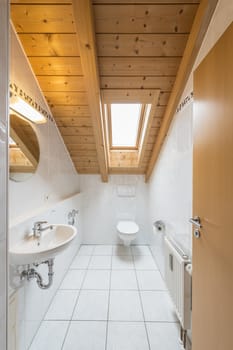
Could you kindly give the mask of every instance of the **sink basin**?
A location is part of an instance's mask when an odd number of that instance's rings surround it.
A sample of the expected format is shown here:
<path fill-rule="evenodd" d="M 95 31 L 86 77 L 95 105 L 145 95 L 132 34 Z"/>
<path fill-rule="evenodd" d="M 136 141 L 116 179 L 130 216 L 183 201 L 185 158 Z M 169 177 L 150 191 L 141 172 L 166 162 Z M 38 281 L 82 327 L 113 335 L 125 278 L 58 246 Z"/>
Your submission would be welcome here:
<path fill-rule="evenodd" d="M 9 256 L 11 264 L 22 265 L 34 263 L 38 263 L 54 257 L 59 253 L 66 249 L 70 244 L 75 237 L 77 233 L 76 227 L 69 225 L 52 225 L 52 228 L 42 232 L 40 240 L 36 238 L 32 234 L 15 244 L 14 246 L 10 247 Z"/>

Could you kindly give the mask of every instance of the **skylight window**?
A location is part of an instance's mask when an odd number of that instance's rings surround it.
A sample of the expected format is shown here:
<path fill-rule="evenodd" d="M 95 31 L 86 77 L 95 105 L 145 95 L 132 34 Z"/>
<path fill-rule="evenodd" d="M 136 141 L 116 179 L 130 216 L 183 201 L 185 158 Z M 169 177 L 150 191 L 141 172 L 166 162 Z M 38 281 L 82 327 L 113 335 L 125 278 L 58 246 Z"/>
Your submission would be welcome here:
<path fill-rule="evenodd" d="M 112 139 L 111 141 L 112 147 L 121 148 L 132 148 L 137 147 L 141 114 L 142 105 L 134 103 L 130 104 L 111 104 L 111 133 Z"/>

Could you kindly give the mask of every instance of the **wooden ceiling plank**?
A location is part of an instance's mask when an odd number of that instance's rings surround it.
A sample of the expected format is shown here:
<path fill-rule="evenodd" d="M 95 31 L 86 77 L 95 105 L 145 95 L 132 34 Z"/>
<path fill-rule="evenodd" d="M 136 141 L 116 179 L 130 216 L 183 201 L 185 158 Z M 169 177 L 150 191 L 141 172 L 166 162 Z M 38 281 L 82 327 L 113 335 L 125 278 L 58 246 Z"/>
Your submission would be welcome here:
<path fill-rule="evenodd" d="M 75 143 L 67 144 L 67 150 L 68 148 L 69 152 L 78 151 L 85 151 L 89 152 L 90 150 L 93 151 L 95 150 L 96 152 L 96 147 L 95 143 L 85 143 L 85 144 L 74 142 Z M 76 140 L 77 142 L 77 139 Z"/>
<path fill-rule="evenodd" d="M 46 6 L 43 4 L 19 4 L 11 4 L 11 17 L 14 23 L 17 33 L 75 33 L 75 28 L 73 19 L 72 8 L 69 4 L 47 4 Z"/>
<path fill-rule="evenodd" d="M 26 34 L 22 33 L 18 35 L 28 57 L 38 56 L 50 56 L 54 57 L 61 56 L 79 56 L 79 51 L 76 38 L 76 34 L 49 33 L 37 34 L 38 33 Z"/>
<path fill-rule="evenodd" d="M 152 123 L 152 127 L 157 128 L 155 127 L 159 128 L 160 127 L 162 122 L 162 118 L 160 118 L 154 117 Z"/>
<path fill-rule="evenodd" d="M 101 77 L 100 81 L 101 85 L 101 88 L 110 89 L 160 89 L 163 91 L 171 91 L 172 88 L 175 80 L 175 76 L 160 76 L 156 77 L 144 76 L 136 76 L 138 77 L 128 76 L 124 77 L 118 76 L 120 77 L 113 76 L 109 77 L 105 76 Z"/>
<path fill-rule="evenodd" d="M 99 168 L 92 168 L 88 167 L 88 168 L 83 167 L 85 168 L 76 167 L 76 171 L 77 170 L 79 174 L 99 174 Z"/>
<path fill-rule="evenodd" d="M 170 4 L 169 6 L 162 4 L 137 4 L 139 5 L 131 4 L 124 5 L 118 4 L 111 4 L 110 6 L 106 5 L 94 5 L 96 33 L 175 33 L 189 33 L 197 8 L 198 4 Z"/>
<path fill-rule="evenodd" d="M 28 4 L 26 3 L 33 4 L 31 3 L 36 4 L 48 4 L 48 1 L 51 5 L 52 3 L 59 4 L 71 4 L 72 2 L 72 0 L 11 0 L 11 4 Z"/>
<path fill-rule="evenodd" d="M 152 103 L 152 102 L 154 98 L 154 94 L 158 91 L 154 89 L 125 89 L 127 90 L 121 89 L 102 89 L 103 102 L 108 104 L 115 103 L 140 103 L 145 104 Z"/>
<path fill-rule="evenodd" d="M 64 118 L 69 117 L 67 118 L 74 117 L 89 117 L 90 115 L 90 113 L 89 106 L 85 105 L 80 105 L 82 106 L 76 105 L 71 106 L 63 105 L 54 106 L 51 106 L 51 110 L 54 116 L 59 118 L 60 117 Z"/>
<path fill-rule="evenodd" d="M 55 119 L 57 126 L 62 127 L 91 127 L 92 125 L 92 121 L 90 117 L 55 117 Z"/>
<path fill-rule="evenodd" d="M 62 135 L 67 136 L 76 136 L 74 135 L 81 136 L 79 135 L 86 136 L 93 136 L 93 128 L 91 127 L 74 127 L 71 126 L 67 127 L 59 127 L 59 129 Z"/>
<path fill-rule="evenodd" d="M 97 46 L 98 56 L 112 57 L 113 56 L 138 57 L 151 57 L 167 57 L 165 56 L 181 57 L 185 48 L 186 43 L 188 38 L 188 34 L 97 34 Z"/>
<path fill-rule="evenodd" d="M 87 105 L 88 101 L 86 92 L 68 92 L 48 91 L 49 92 L 44 91 L 44 94 L 46 98 L 49 105 Z"/>
<path fill-rule="evenodd" d="M 153 58 L 151 57 L 147 58 L 135 57 L 128 58 L 122 57 L 99 57 L 100 75 L 103 76 L 158 76 L 172 76 L 176 75 L 181 59 L 176 57 Z"/>
<path fill-rule="evenodd" d="M 114 168 L 110 167 L 109 170 L 109 174 L 114 175 L 138 175 L 146 173 L 144 169 L 130 167 L 116 167 Z"/>
<path fill-rule="evenodd" d="M 128 4 L 132 3 L 133 4 L 142 4 L 142 5 L 146 3 L 149 4 L 177 4 L 179 3 L 199 4 L 200 1 L 198 0 L 92 0 L 93 4 L 102 4 L 100 5 L 107 4 Z M 40 1 L 40 0 L 36 0 L 36 1 Z M 42 1 L 46 1 L 44 0 L 42 0 Z M 29 1 L 31 0 L 26 0 Z M 61 1 L 63 0 L 59 0 Z"/>
<path fill-rule="evenodd" d="M 36 75 L 47 75 L 51 76 L 70 75 L 83 75 L 82 69 L 81 62 L 79 57 L 29 57 L 29 60 L 32 66 L 33 70 Z"/>
<path fill-rule="evenodd" d="M 199 6 L 192 28 L 187 44 L 181 63 L 179 68 L 174 86 L 168 102 L 168 103 L 163 120 L 156 142 L 154 146 L 152 156 L 147 170 L 145 178 L 147 182 L 150 178 L 163 143 L 168 131 L 175 112 L 180 99 L 191 71 L 201 45 L 205 34 L 213 14 L 218 1 L 216 0 L 211 1 L 206 0 L 202 0 Z"/>
<path fill-rule="evenodd" d="M 95 44 L 95 40 L 94 23 L 92 9 L 92 4 L 90 0 L 73 0 L 73 4 L 75 24 L 77 33 L 77 37 L 82 65 L 87 91 L 87 96 L 89 103 L 93 125 L 99 165 L 102 181 L 107 182 L 108 180 L 108 176 L 107 155 L 105 141 L 103 133 L 103 121 L 101 101 L 99 77 Z"/>
<path fill-rule="evenodd" d="M 70 151 L 70 155 L 73 157 L 87 157 L 87 158 L 91 157 L 95 157 L 96 160 L 97 156 L 97 152 L 94 150 L 80 150 L 76 151 Z"/>
<path fill-rule="evenodd" d="M 161 91 L 158 102 L 158 106 L 167 106 L 168 100 L 169 100 L 170 92 L 165 92 Z"/>
<path fill-rule="evenodd" d="M 84 92 L 86 89 L 84 82 L 83 76 L 38 76 L 38 81 L 42 90 L 47 92 L 50 91 L 60 91 L 65 92 L 63 91 L 76 92 Z"/>
<path fill-rule="evenodd" d="M 66 144 L 68 149 L 70 148 L 69 145 L 78 145 L 83 144 L 84 147 L 84 149 L 87 144 L 94 144 L 95 146 L 95 138 L 92 136 L 69 136 L 63 135 L 65 136 L 62 136 Z M 80 148 L 81 150 L 81 147 Z"/>

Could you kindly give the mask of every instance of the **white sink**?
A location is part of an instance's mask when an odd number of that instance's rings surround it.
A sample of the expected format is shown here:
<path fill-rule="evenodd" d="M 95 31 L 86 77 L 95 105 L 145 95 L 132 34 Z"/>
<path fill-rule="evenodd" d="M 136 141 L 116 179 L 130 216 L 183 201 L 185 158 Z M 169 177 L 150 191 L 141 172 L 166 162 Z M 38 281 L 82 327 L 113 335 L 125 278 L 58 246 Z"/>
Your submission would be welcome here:
<path fill-rule="evenodd" d="M 42 232 L 41 235 L 40 240 L 31 234 L 26 237 L 21 241 L 11 247 L 9 252 L 10 264 L 22 265 L 34 263 L 38 263 L 54 257 L 68 247 L 77 234 L 77 231 L 75 227 L 70 225 L 52 225 L 52 228 Z"/>

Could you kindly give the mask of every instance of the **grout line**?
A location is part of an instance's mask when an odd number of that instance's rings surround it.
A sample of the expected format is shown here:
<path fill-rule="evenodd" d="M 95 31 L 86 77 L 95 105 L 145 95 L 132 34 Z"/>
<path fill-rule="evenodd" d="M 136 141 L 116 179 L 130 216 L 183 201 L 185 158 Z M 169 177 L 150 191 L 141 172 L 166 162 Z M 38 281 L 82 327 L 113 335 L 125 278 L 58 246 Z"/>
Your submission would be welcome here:
<path fill-rule="evenodd" d="M 68 328 L 67 326 L 66 334 L 65 334 L 61 348 L 61 350 L 63 349 L 68 333 L 70 328 L 74 313 L 76 306 L 77 306 L 80 295 L 82 288 L 82 287 L 84 284 L 84 282 L 86 278 L 86 276 L 88 272 L 88 268 L 90 264 L 91 258 L 90 258 L 84 275 L 83 280 L 81 284 L 77 298 L 73 308 L 73 313 L 72 311 L 71 317 L 69 321 Z M 94 249 L 93 250 L 94 252 Z"/>
<path fill-rule="evenodd" d="M 79 249 L 72 260 L 65 272 L 61 281 L 58 286 L 39 326 L 37 331 L 32 340 L 27 350 L 29 350 L 34 340 L 43 321 L 55 322 L 59 322 L 64 321 L 68 323 L 67 328 L 60 350 L 64 349 L 63 348 L 72 322 L 106 322 L 105 350 L 107 350 L 108 331 L 109 323 L 119 322 L 124 323 L 130 322 L 131 323 L 143 323 L 145 327 L 149 349 L 151 349 L 150 344 L 148 332 L 146 324 L 149 323 L 180 323 L 177 321 L 146 321 L 142 301 L 142 297 L 141 293 L 145 291 L 152 292 L 167 292 L 167 290 L 159 289 L 154 290 L 148 289 L 143 290 L 139 288 L 139 283 L 138 279 L 137 272 L 148 271 L 158 271 L 163 279 L 159 269 L 136 269 L 135 261 L 140 255 L 132 255 L 132 246 L 130 249 L 131 255 L 122 255 L 114 254 L 113 256 L 115 245 L 112 245 L 112 255 L 94 255 L 95 247 L 99 245 L 92 245 L 93 247 L 92 254 L 84 255 L 78 255 L 81 256 L 88 256 L 89 260 L 87 266 L 84 268 L 71 268 L 72 263 L 77 256 L 80 249 L 83 245 L 80 245 Z M 143 317 L 143 321 L 121 320 L 109 320 L 110 306 L 110 295 L 111 291 L 138 291 L 142 310 Z M 108 303 L 107 320 L 73 320 L 74 311 L 78 303 L 81 291 L 108 291 Z M 45 320 L 44 318 L 54 299 L 54 298 L 59 290 L 65 290 L 78 291 L 77 296 L 70 319 L 69 320 L 65 319 L 64 320 L 50 319 Z M 111 279 L 113 271 L 134 271 L 136 277 L 137 285 L 137 289 L 111 289 Z M 110 271 L 109 289 L 83 289 L 84 284 L 88 271 Z M 61 286 L 69 270 L 81 270 L 85 271 L 81 285 L 79 289 L 60 289 Z M 91 260 L 93 256 L 111 256 L 111 265 L 110 269 L 90 269 Z M 114 269 L 112 268 L 113 262 L 113 257 L 118 257 L 121 256 L 125 258 L 131 257 L 133 264 L 133 268 L 122 268 Z M 153 254 L 151 255 L 156 264 L 156 260 Z M 141 254 L 144 256 L 151 256 L 149 255 L 145 255 Z"/>
<path fill-rule="evenodd" d="M 47 308 L 39 325 L 36 332 L 33 337 L 31 341 L 29 347 L 28 345 L 28 350 L 30 350 L 30 348 L 41 326 L 43 321 L 48 321 L 44 319 L 56 295 L 60 289 L 61 286 L 67 274 L 70 269 L 70 265 L 71 266 L 79 251 L 82 245 L 80 244 L 78 251 L 76 253 L 72 259 L 70 263 L 64 273 L 63 277 L 57 287 L 49 304 Z"/>
<path fill-rule="evenodd" d="M 109 319 L 110 303 L 110 299 L 111 285 L 112 269 L 112 264 L 113 256 L 112 254 L 111 257 L 111 266 L 110 275 L 109 286 L 108 301 L 108 305 L 107 318 L 106 329 L 105 346 L 105 350 L 107 350 L 108 333 L 109 323 Z M 112 253 L 113 255 L 113 245 L 112 247 Z"/>
<path fill-rule="evenodd" d="M 162 320 L 156 321 L 143 321 L 137 320 L 139 321 L 131 320 L 120 320 L 122 319 L 116 320 L 110 320 L 104 319 L 106 320 L 100 319 L 90 319 L 92 320 L 84 319 L 73 319 L 72 322 L 105 322 L 106 324 L 107 320 L 109 323 L 153 323 L 151 324 L 156 323 L 161 324 L 159 323 L 168 324 L 178 324 L 179 326 L 179 321 L 160 321 Z M 48 319 L 43 322 L 65 322 L 69 323 L 70 320 L 64 319 Z"/>
<path fill-rule="evenodd" d="M 143 317 L 145 330 L 146 332 L 147 339 L 148 345 L 148 349 L 151 350 L 151 348 L 149 338 L 148 331 L 146 325 L 145 315 L 142 301 L 141 290 L 140 290 L 138 278 L 135 264 L 134 257 L 133 255 L 133 261 L 135 268 L 135 272 L 138 288 L 138 290 L 140 301 Z"/>

